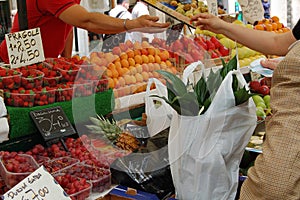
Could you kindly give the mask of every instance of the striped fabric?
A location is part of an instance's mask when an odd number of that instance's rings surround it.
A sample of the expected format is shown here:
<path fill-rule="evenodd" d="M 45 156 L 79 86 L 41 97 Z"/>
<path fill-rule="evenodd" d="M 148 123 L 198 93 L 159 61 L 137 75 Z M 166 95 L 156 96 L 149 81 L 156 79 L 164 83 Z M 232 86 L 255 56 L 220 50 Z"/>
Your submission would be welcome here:
<path fill-rule="evenodd" d="M 244 183 L 241 190 L 240 200 L 300 200 L 300 42 L 297 42 L 290 50 L 284 59 L 274 71 L 271 92 L 271 107 L 274 114 L 266 124 L 266 137 L 263 146 L 263 153 L 257 157 L 254 167 L 249 168 L 248 178 Z"/>

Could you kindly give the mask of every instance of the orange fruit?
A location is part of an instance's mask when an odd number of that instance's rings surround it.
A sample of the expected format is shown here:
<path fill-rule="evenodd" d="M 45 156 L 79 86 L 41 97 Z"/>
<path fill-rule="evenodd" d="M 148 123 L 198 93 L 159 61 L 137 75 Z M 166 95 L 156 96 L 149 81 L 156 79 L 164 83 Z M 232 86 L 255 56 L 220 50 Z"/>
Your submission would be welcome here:
<path fill-rule="evenodd" d="M 135 54 L 133 50 L 129 49 L 127 52 L 128 59 L 129 58 L 133 58 Z"/>
<path fill-rule="evenodd" d="M 142 62 L 145 63 L 149 63 L 149 59 L 147 55 L 142 55 Z"/>
<path fill-rule="evenodd" d="M 126 59 L 127 61 L 128 57 L 127 53 L 123 52 L 120 54 L 120 58 L 121 60 Z"/>
<path fill-rule="evenodd" d="M 265 24 L 265 30 L 268 31 L 272 31 L 273 30 L 273 26 L 272 25 L 268 23 L 269 24 Z"/>
<path fill-rule="evenodd" d="M 272 24 L 271 22 L 272 28 L 273 30 L 277 30 L 278 29 L 277 24 L 278 23 L 273 22 Z"/>
<path fill-rule="evenodd" d="M 280 17 L 274 16 L 270 18 L 275 22 L 279 22 L 279 18 Z"/>
<path fill-rule="evenodd" d="M 136 64 L 142 64 L 143 62 L 142 56 L 140 55 L 135 55 L 134 59 Z"/>
<path fill-rule="evenodd" d="M 129 66 L 135 66 L 135 62 L 134 58 L 130 57 L 129 59 L 128 57 Z"/>
<path fill-rule="evenodd" d="M 277 24 L 277 28 L 280 29 L 283 27 L 282 23 L 278 22 L 276 22 Z"/>
<path fill-rule="evenodd" d="M 108 78 L 108 87 L 112 89 L 114 88 L 115 84 L 113 79 L 112 78 Z"/>
<path fill-rule="evenodd" d="M 165 62 L 168 67 L 172 67 L 172 64 L 170 60 L 166 60 Z"/>
<path fill-rule="evenodd" d="M 108 77 L 112 77 L 113 75 L 111 70 L 109 69 L 106 70 L 106 74 Z"/>
<path fill-rule="evenodd" d="M 111 63 L 109 63 L 107 67 L 107 68 L 111 70 L 116 69 L 116 68 L 115 64 Z"/>
<path fill-rule="evenodd" d="M 118 69 L 122 67 L 122 66 L 120 62 L 121 61 L 115 61 L 114 64 L 117 70 Z"/>
<path fill-rule="evenodd" d="M 128 68 L 129 67 L 129 63 L 127 59 L 122 59 L 121 62 L 122 67 Z"/>
<path fill-rule="evenodd" d="M 290 29 L 286 27 L 285 27 L 281 29 L 284 31 L 282 32 L 286 32 L 290 31 Z"/>
<path fill-rule="evenodd" d="M 258 24 L 254 26 L 254 29 L 259 30 L 265 30 L 264 25 L 262 24 Z"/>
<path fill-rule="evenodd" d="M 149 54 L 148 57 L 149 63 L 155 63 L 155 57 L 153 55 Z"/>

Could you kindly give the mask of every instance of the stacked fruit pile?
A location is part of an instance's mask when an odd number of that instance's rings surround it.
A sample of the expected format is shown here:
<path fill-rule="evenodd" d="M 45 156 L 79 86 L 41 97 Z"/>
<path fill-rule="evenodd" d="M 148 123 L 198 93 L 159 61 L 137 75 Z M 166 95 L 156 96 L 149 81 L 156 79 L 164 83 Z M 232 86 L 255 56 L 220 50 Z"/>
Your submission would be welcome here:
<path fill-rule="evenodd" d="M 280 22 L 279 18 L 276 16 L 274 16 L 269 19 L 263 19 L 257 22 L 257 23 L 254 27 L 254 29 L 259 30 L 267 31 L 271 31 L 277 33 L 282 33 L 290 31 L 290 29 L 289 28 L 284 26 L 284 24 Z"/>
<path fill-rule="evenodd" d="M 251 62 L 255 60 L 264 57 L 266 57 L 260 53 L 249 48 L 228 38 L 222 34 L 216 34 L 210 31 L 204 30 L 196 29 L 195 33 L 199 35 L 211 37 L 215 37 L 219 40 L 222 45 L 229 49 L 231 53 L 231 57 L 233 57 L 236 53 L 237 52 L 238 53 L 239 65 L 240 67 L 249 66 Z M 249 24 L 245 25 L 242 21 L 238 20 L 236 20 L 231 23 L 233 23 L 242 26 L 252 29 L 253 29 L 253 25 Z"/>
<path fill-rule="evenodd" d="M 66 138 L 65 143 L 69 151 L 69 152 L 66 151 L 61 143 L 56 143 L 47 148 L 39 144 L 36 145 L 28 151 L 13 152 L 3 151 L 0 152 L 0 172 L 4 181 L 3 185 L 7 187 L 3 192 L 17 184 L 29 174 L 42 165 L 57 179 L 61 176 L 65 177 L 72 186 L 62 183 L 62 186 L 67 190 L 69 195 L 74 194 L 78 194 L 79 191 L 85 191 L 86 196 L 90 195 L 90 191 L 101 192 L 110 187 L 111 181 L 111 175 L 109 167 L 112 162 L 118 157 L 122 157 L 130 153 L 130 151 L 124 151 L 115 147 L 103 139 L 90 139 L 87 135 L 83 135 L 77 139 L 71 138 Z M 80 183 L 90 182 L 91 186 L 89 190 L 84 190 L 89 187 L 77 188 L 75 179 L 83 182 Z M 67 178 L 70 175 L 75 178 L 74 180 Z M 76 190 L 76 192 L 72 192 L 71 188 Z M 81 184 L 81 186 L 85 186 L 85 184 Z"/>
<path fill-rule="evenodd" d="M 252 97 L 255 103 L 256 107 L 256 112 L 258 119 L 259 120 L 263 120 L 267 117 L 266 116 L 273 114 L 271 113 L 270 102 L 270 94 L 271 82 L 271 78 L 270 78 L 265 77 L 260 80 L 254 80 L 249 82 L 249 85 L 250 89 L 253 93 L 257 93 L 257 95 L 255 95 Z"/>
<path fill-rule="evenodd" d="M 0 89 L 4 89 L 5 105 L 19 107 L 26 107 L 41 106 L 54 103 L 55 102 L 68 101 L 72 99 L 73 97 L 88 96 L 96 92 L 101 92 L 107 90 L 107 78 L 103 75 L 94 70 L 92 65 L 84 64 L 85 60 L 81 59 L 75 56 L 67 62 L 65 58 L 46 59 L 46 61 L 41 63 L 26 66 L 14 69 L 0 68 Z"/>
<path fill-rule="evenodd" d="M 124 43 L 120 43 L 119 46 L 114 47 L 111 52 L 106 53 L 102 52 L 92 52 L 88 61 L 101 71 L 107 76 L 108 83 L 108 87 L 114 89 L 115 96 L 119 97 L 140 92 L 145 91 L 148 79 L 153 77 L 160 79 L 160 77 L 156 70 L 162 69 L 176 74 L 177 72 L 176 68 L 172 64 L 170 60 L 169 61 L 170 56 L 168 50 L 156 48 L 145 41 L 141 43 L 139 42 L 132 43 L 129 39 Z"/>

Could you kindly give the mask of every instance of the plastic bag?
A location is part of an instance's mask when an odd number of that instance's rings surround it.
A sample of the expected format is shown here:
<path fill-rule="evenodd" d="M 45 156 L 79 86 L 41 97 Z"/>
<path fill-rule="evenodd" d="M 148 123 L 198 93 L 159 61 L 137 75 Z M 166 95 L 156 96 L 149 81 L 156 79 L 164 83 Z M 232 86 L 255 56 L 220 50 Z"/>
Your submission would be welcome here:
<path fill-rule="evenodd" d="M 170 126 L 172 109 L 166 102 L 159 98 L 155 97 L 149 97 L 154 94 L 160 96 L 167 96 L 167 90 L 166 86 L 162 84 L 159 80 L 155 78 L 151 78 L 150 80 L 149 78 L 148 84 L 146 89 L 145 100 L 145 112 L 147 116 L 147 126 L 150 137 L 151 137 L 164 130 Z M 150 91 L 150 88 L 153 83 L 155 84 L 156 88 L 155 92 L 154 93 Z"/>
<path fill-rule="evenodd" d="M 235 107 L 235 100 L 232 88 L 232 75 L 236 74 L 240 85 L 246 86 L 246 83 L 240 71 L 230 71 L 227 75 L 220 86 L 208 110 L 202 115 L 190 117 L 191 116 L 180 116 L 174 111 L 171 123 L 168 143 L 169 153 L 169 158 L 173 180 L 176 190 L 176 196 L 178 199 L 191 200 L 227 200 L 235 198 L 238 182 L 238 176 L 239 164 L 246 146 L 255 128 L 256 124 L 255 104 L 251 98 L 243 104 Z"/>
<path fill-rule="evenodd" d="M 110 167 L 112 175 L 112 184 L 120 184 L 150 193 L 155 194 L 160 198 L 158 199 L 164 199 L 174 193 L 175 191 L 171 174 L 169 162 L 168 157 L 168 147 L 167 143 L 168 139 L 168 130 L 165 130 L 154 136 L 148 139 L 147 146 L 138 152 L 137 153 L 133 153 L 124 157 L 116 159 L 111 165 Z"/>

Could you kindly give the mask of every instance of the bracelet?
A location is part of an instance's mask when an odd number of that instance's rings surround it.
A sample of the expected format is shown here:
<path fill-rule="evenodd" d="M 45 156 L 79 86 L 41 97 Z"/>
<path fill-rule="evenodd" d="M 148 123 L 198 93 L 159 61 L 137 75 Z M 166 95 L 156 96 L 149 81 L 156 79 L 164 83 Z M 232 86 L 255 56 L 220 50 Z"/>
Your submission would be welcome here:
<path fill-rule="evenodd" d="M 127 26 L 126 28 L 126 23 L 128 19 L 127 17 L 123 22 L 123 26 L 126 32 L 127 30 L 128 32 Z"/>

